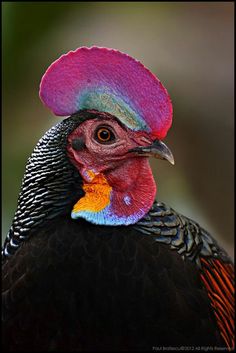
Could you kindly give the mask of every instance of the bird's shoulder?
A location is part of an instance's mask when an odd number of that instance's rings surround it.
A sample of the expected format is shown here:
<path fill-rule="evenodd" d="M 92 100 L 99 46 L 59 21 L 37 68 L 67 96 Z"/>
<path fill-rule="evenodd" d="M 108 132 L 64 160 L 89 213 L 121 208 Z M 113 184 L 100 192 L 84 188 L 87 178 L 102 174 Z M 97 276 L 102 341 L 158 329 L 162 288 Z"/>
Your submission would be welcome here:
<path fill-rule="evenodd" d="M 223 248 L 219 246 L 217 242 L 212 235 L 195 221 L 177 212 L 172 208 L 162 202 L 154 202 L 153 206 L 146 216 L 136 223 L 135 228 L 142 233 L 152 237 L 156 241 L 160 243 L 167 244 L 171 250 L 175 250 L 183 259 L 188 259 L 196 263 L 196 264 L 200 269 L 201 265 L 200 257 L 206 257 L 217 258 L 226 263 L 233 263 Z"/>
<path fill-rule="evenodd" d="M 159 202 L 155 202 L 152 208 L 146 216 L 134 226 L 135 228 L 147 236 L 151 236 L 156 242 L 164 244 L 183 259 L 183 262 L 190 262 L 195 265 L 211 304 L 220 331 L 226 345 L 231 349 L 234 345 L 234 315 L 235 311 L 234 294 L 234 267 L 230 258 L 223 248 L 219 246 L 216 240 L 202 227 L 198 223 L 187 217 L 180 214 L 163 203 Z"/>

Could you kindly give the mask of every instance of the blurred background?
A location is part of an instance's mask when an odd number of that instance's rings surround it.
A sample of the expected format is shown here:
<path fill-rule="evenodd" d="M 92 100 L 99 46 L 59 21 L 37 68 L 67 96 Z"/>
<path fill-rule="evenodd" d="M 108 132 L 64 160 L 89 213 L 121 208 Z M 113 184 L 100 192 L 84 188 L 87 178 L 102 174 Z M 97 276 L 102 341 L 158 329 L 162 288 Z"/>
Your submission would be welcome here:
<path fill-rule="evenodd" d="M 233 149 L 234 145 L 233 94 L 233 52 L 234 2 L 2 2 L 3 83 L 3 119 L 2 123 L 3 139 L 2 149 L 3 153 L 3 208 L 3 223 L 2 236 L 5 238 L 16 208 L 18 195 L 27 159 L 37 142 L 44 132 L 59 121 L 43 105 L 38 96 L 39 84 L 42 76 L 49 65 L 61 55 L 80 46 L 103 46 L 118 49 L 136 58 L 157 75 L 168 91 L 172 99 L 174 111 L 173 124 L 165 141 L 172 151 L 176 162 L 174 167 L 163 161 L 151 160 L 158 189 L 157 199 L 166 203 L 187 216 L 197 221 L 212 234 L 233 258 L 234 210 L 234 161 Z"/>

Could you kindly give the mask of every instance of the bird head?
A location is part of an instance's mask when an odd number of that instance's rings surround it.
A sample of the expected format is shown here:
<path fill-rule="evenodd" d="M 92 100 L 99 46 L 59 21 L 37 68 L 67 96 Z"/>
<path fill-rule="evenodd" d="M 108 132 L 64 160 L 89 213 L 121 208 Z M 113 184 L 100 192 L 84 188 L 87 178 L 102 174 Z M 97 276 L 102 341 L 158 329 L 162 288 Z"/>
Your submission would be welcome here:
<path fill-rule="evenodd" d="M 68 135 L 66 148 L 68 158 L 80 174 L 83 180 L 83 187 L 84 195 L 74 205 L 71 213 L 72 219 L 83 218 L 96 224 L 117 225 L 127 225 L 135 223 L 146 214 L 154 202 L 156 187 L 148 161 L 149 156 L 167 160 L 174 165 L 174 161 L 171 151 L 162 141 L 171 125 L 172 119 L 172 106 L 168 93 L 159 80 L 139 62 L 127 55 L 116 50 L 96 47 L 87 48 L 83 47 L 62 56 L 49 67 L 43 77 L 40 86 L 40 96 L 44 104 L 52 110 L 54 114 L 61 116 L 71 116 L 71 119 L 78 117 L 78 126 Z"/>
<path fill-rule="evenodd" d="M 91 178 L 85 171 L 91 170 L 95 174 L 104 173 L 108 173 L 118 168 L 123 168 L 128 164 L 133 165 L 137 162 L 137 166 L 150 156 L 162 159 L 165 159 L 174 165 L 174 160 L 171 152 L 165 144 L 159 140 L 151 138 L 149 133 L 142 131 L 133 131 L 125 126 L 115 117 L 107 113 L 103 113 L 96 111 L 86 111 L 94 118 L 85 121 L 78 126 L 69 136 L 68 141 L 68 152 L 72 162 L 79 170 L 82 176 L 89 182 Z M 130 171 L 132 176 L 136 171 Z"/>

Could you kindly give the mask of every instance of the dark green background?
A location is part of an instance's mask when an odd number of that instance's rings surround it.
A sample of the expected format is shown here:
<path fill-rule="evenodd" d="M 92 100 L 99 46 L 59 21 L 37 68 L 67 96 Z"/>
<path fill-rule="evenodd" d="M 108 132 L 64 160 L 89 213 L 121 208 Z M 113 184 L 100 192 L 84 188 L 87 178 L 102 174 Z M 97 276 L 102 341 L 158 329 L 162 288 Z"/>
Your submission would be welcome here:
<path fill-rule="evenodd" d="M 152 160 L 152 165 L 158 186 L 157 199 L 166 202 L 179 211 L 201 223 L 205 228 L 209 229 L 232 256 L 233 252 L 233 194 L 233 20 L 234 2 L 59 2 L 3 2 L 2 6 L 3 74 L 3 237 L 5 237 L 15 211 L 18 195 L 26 161 L 38 140 L 45 131 L 61 119 L 53 116 L 42 104 L 38 96 L 38 89 L 40 80 L 47 67 L 62 54 L 83 45 L 95 45 L 115 48 L 127 53 L 141 61 L 156 74 L 168 90 L 172 99 L 174 110 L 173 125 L 165 141 L 173 151 L 177 163 L 174 167 L 162 161 Z"/>

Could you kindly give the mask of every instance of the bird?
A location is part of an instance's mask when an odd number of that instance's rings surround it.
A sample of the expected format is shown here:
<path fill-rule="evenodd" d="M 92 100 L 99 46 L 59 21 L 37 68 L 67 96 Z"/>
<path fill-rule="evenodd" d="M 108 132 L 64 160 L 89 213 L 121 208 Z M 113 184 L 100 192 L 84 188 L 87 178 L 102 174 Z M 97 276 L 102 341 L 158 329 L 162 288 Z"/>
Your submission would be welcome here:
<path fill-rule="evenodd" d="M 219 349 L 232 350 L 234 346 L 234 265 L 226 252 L 209 233 L 195 221 L 177 212 L 156 197 L 156 185 L 149 162 L 149 157 L 169 161 L 173 166 L 174 160 L 172 152 L 163 141 L 172 124 L 173 108 L 169 94 L 158 78 L 138 60 L 116 49 L 93 46 L 78 48 L 62 55 L 50 65 L 41 79 L 39 95 L 44 105 L 54 114 L 65 118 L 48 130 L 37 144 L 27 162 L 15 214 L 2 248 L 2 349 L 7 351 L 123 351 L 184 350 Z"/>

